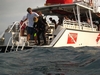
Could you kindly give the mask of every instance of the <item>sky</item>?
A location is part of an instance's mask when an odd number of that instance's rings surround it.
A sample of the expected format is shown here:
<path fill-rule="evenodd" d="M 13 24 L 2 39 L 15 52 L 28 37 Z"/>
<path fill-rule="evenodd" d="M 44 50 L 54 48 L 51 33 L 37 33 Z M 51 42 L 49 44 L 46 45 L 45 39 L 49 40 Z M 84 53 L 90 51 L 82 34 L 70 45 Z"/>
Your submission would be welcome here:
<path fill-rule="evenodd" d="M 37 5 L 39 7 L 44 6 L 46 0 L 0 0 L 0 32 L 5 30 L 8 26 L 9 24 L 10 26 L 13 22 L 18 21 L 20 21 L 24 15 L 25 16 L 27 13 L 27 11 L 26 11 L 28 7 L 35 8 L 37 8 Z"/>
<path fill-rule="evenodd" d="M 18 21 L 20 21 L 24 15 L 25 16 L 27 13 L 27 11 L 26 11 L 28 7 L 34 8 L 44 6 L 46 0 L 0 0 L 0 32 L 5 30 L 8 26 L 9 24 L 10 26 L 13 22 Z M 100 0 L 96 0 L 97 3 L 100 3 Z"/>

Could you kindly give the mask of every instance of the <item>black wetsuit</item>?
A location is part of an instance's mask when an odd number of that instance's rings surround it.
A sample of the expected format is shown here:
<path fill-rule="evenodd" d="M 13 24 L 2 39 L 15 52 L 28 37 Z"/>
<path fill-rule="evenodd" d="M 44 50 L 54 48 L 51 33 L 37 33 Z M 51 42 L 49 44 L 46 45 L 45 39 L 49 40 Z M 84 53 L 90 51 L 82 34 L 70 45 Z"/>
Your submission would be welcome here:
<path fill-rule="evenodd" d="M 44 44 L 46 44 L 45 29 L 45 27 L 46 21 L 42 18 L 44 17 L 40 16 L 38 17 L 37 28 L 38 32 L 37 33 L 38 45 L 40 45 L 40 36 L 41 34 L 44 41 Z"/>

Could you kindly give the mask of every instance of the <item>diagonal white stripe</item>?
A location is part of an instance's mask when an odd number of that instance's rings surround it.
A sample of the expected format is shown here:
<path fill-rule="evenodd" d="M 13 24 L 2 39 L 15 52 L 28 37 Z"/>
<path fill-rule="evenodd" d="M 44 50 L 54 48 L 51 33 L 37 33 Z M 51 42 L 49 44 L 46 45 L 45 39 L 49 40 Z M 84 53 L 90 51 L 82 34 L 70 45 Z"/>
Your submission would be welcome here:
<path fill-rule="evenodd" d="M 72 38 L 72 35 L 70 33 L 68 34 L 71 39 L 72 39 L 75 44 L 77 42 L 75 41 L 73 36 Z"/>

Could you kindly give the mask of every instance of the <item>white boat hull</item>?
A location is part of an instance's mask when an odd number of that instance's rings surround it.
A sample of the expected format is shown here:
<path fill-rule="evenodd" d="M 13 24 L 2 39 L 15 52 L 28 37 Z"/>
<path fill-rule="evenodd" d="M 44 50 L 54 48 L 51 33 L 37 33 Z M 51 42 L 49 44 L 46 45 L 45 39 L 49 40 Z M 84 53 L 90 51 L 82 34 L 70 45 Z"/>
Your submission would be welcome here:
<path fill-rule="evenodd" d="M 53 45 L 53 47 L 60 47 L 69 46 L 76 47 L 89 46 L 100 46 L 100 32 L 92 31 L 87 31 L 79 30 L 69 29 L 65 29 L 65 31 L 60 31 L 63 33 L 61 34 L 60 32 L 58 36 L 57 34 L 57 37 L 52 41 L 51 45 Z M 61 38 L 58 38 L 59 37 Z"/>

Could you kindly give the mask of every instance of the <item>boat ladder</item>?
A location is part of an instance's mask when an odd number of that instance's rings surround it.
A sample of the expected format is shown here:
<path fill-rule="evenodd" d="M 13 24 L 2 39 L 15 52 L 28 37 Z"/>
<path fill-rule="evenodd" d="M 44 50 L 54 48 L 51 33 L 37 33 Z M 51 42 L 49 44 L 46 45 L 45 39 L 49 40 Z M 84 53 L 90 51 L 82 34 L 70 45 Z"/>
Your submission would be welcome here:
<path fill-rule="evenodd" d="M 26 41 L 24 41 L 24 42 L 21 48 L 21 50 L 23 50 L 25 46 L 26 43 Z M 16 48 L 16 51 L 18 51 L 20 44 L 18 43 L 17 48 Z M 25 40 L 25 39 L 24 39 Z"/>
<path fill-rule="evenodd" d="M 9 39 L 8 43 L 5 50 L 5 54 L 8 50 L 8 47 L 12 38 L 12 35 Z"/>

